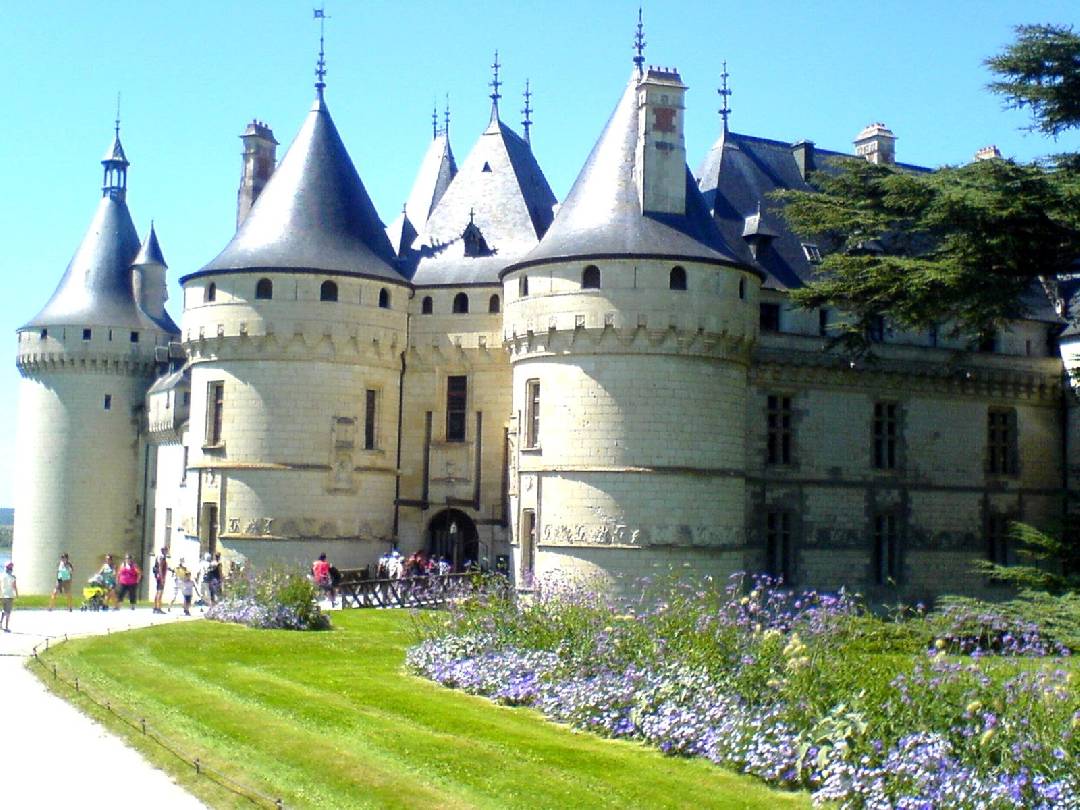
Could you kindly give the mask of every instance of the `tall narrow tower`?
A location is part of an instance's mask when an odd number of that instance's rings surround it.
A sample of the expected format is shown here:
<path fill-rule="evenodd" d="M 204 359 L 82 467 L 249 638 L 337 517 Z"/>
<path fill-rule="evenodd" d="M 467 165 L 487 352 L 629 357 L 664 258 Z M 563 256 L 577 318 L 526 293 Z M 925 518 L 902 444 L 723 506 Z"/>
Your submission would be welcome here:
<path fill-rule="evenodd" d="M 141 246 L 126 203 L 127 160 L 117 132 L 102 162 L 104 169 L 102 196 L 92 222 L 50 300 L 35 317 L 18 330 L 17 366 L 22 376 L 19 399 L 15 534 L 13 554 L 22 588 L 27 593 L 45 593 L 53 586 L 58 554 L 69 552 L 78 578 L 91 575 L 105 553 L 135 551 L 141 509 L 139 421 L 143 400 L 155 370 L 155 346 L 166 345 L 179 331 L 161 306 L 148 313 L 135 295 L 132 266 Z M 155 234 L 150 233 L 140 278 L 144 298 L 163 304 L 164 270 Z"/>

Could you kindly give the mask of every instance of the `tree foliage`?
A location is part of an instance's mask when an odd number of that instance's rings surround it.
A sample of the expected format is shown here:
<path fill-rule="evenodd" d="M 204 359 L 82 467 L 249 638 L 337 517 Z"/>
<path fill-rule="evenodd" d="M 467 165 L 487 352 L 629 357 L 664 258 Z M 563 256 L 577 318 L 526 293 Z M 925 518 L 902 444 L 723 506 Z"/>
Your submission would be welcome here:
<path fill-rule="evenodd" d="M 1027 294 L 1036 279 L 1062 272 L 1080 255 L 1080 158 L 1068 155 L 1030 164 L 995 158 L 929 172 L 913 171 L 854 159 L 838 160 L 810 177 L 815 192 L 783 191 L 775 195 L 786 203 L 782 213 L 794 229 L 828 250 L 813 282 L 792 294 L 795 301 L 805 307 L 833 306 L 851 314 L 842 340 L 853 348 L 866 348 L 866 333 L 874 318 L 886 316 L 903 328 L 921 329 L 944 325 L 975 340 L 1026 312 L 1032 297 Z M 987 63 L 1004 78 L 990 89 L 1005 94 L 1015 106 L 1030 106 L 1040 130 L 1054 134 L 1080 124 L 1080 39 L 1071 30 L 1052 26 L 1022 26 L 1017 29 L 1017 41 Z"/>
<path fill-rule="evenodd" d="M 1027 590 L 1057 594 L 1071 592 L 1080 594 L 1080 526 L 1073 517 L 1059 534 L 1051 534 L 1024 523 L 1012 523 L 1009 537 L 1017 546 L 1017 552 L 1023 563 L 1015 565 L 1002 565 L 985 560 L 976 560 L 975 569 L 997 581 L 1007 583 Z"/>
<path fill-rule="evenodd" d="M 986 60 L 986 65 L 1001 78 L 988 85 L 992 91 L 1004 97 L 1010 108 L 1030 108 L 1033 118 L 1031 129 L 1054 137 L 1075 126 L 1080 119 L 1080 37 L 1070 26 L 1040 25 L 1020 25 L 1016 29 L 1017 39 L 1000 54 Z"/>

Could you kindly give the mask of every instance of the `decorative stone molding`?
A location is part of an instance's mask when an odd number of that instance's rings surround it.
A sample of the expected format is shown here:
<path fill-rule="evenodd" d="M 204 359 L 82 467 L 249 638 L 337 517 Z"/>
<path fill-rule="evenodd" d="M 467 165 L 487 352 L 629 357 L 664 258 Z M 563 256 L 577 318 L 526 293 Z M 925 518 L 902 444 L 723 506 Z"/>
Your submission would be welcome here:
<path fill-rule="evenodd" d="M 523 334 L 512 332 L 504 338 L 504 345 L 510 353 L 512 361 L 535 357 L 571 354 L 641 354 L 695 356 L 734 361 L 748 366 L 754 341 L 752 336 L 736 333 L 706 331 L 703 327 L 696 330 L 680 329 L 672 325 L 659 330 L 637 325 L 609 326 L 594 328 L 551 329 L 545 332 L 527 331 Z"/>
<path fill-rule="evenodd" d="M 646 525 L 634 527 L 616 523 L 607 522 L 598 524 L 547 524 L 543 526 L 541 544 L 545 546 L 582 546 L 628 548 L 663 547 L 703 548 L 734 548 L 742 543 L 742 538 L 735 530 L 709 525 L 668 524 Z"/>

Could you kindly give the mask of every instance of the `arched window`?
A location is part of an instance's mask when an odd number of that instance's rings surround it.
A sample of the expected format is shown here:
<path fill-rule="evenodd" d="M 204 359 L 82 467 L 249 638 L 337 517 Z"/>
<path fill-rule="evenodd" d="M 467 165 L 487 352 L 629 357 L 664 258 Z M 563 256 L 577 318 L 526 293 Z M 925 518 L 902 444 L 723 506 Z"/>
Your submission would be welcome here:
<path fill-rule="evenodd" d="M 746 283 L 744 278 L 740 278 L 738 292 L 739 290 L 739 299 L 745 299 L 746 295 Z"/>
<path fill-rule="evenodd" d="M 601 286 L 601 278 L 600 269 L 594 265 L 590 265 L 585 267 L 582 273 L 582 278 L 581 285 L 582 289 L 599 289 Z"/>
<path fill-rule="evenodd" d="M 670 272 L 669 279 L 669 289 L 674 290 L 687 290 L 687 277 L 685 269 L 681 266 L 674 266 Z"/>
<path fill-rule="evenodd" d="M 210 302 L 214 302 L 216 299 L 216 284 L 212 282 L 205 288 L 204 295 L 204 301 L 209 303 Z"/>
<path fill-rule="evenodd" d="M 433 310 L 433 301 L 430 296 L 426 296 L 422 299 L 421 310 L 421 314 L 432 314 Z"/>
<path fill-rule="evenodd" d="M 518 289 L 519 297 L 525 297 L 529 295 L 529 284 L 527 275 L 522 275 L 519 279 Z"/>
<path fill-rule="evenodd" d="M 390 308 L 390 294 L 386 288 L 381 288 L 379 295 L 379 304 L 378 304 L 380 308 Z"/>
<path fill-rule="evenodd" d="M 334 302 L 338 301 L 338 287 L 335 282 L 328 280 L 323 282 L 320 288 L 320 300 L 323 301 Z"/>
<path fill-rule="evenodd" d="M 500 313 L 500 300 L 499 295 L 495 294 L 490 297 L 489 302 L 489 313 Z"/>
<path fill-rule="evenodd" d="M 468 296 L 462 292 L 456 295 L 453 301 L 453 313 L 458 314 L 467 314 L 469 311 L 469 301 Z"/>
<path fill-rule="evenodd" d="M 255 298 L 262 300 L 270 300 L 273 296 L 273 283 L 270 279 L 262 278 L 257 283 L 255 290 Z"/>

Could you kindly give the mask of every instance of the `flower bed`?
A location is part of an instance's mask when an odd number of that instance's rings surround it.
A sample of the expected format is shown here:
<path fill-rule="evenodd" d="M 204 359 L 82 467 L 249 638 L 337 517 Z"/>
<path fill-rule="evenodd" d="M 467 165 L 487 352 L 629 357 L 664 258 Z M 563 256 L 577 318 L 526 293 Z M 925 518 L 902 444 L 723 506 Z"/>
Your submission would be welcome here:
<path fill-rule="evenodd" d="M 330 619 L 318 606 L 318 591 L 311 579 L 302 573 L 281 567 L 272 567 L 253 575 L 249 573 L 229 580 L 225 597 L 206 611 L 205 617 L 211 620 L 236 623 L 262 629 L 321 630 L 330 628 Z"/>
<path fill-rule="evenodd" d="M 888 621 L 875 618 L 850 596 L 787 592 L 761 580 L 748 589 L 738 577 L 725 588 L 674 586 L 664 600 L 643 600 L 649 609 L 600 602 L 593 588 L 548 583 L 527 604 L 492 598 L 456 605 L 445 624 L 427 622 L 424 640 L 408 652 L 411 669 L 440 683 L 507 703 L 532 705 L 553 719 L 609 736 L 641 740 L 671 754 L 703 757 L 762 778 L 773 785 L 812 790 L 816 801 L 836 801 L 843 807 L 1080 807 L 1080 689 L 1066 649 L 1030 622 L 1012 619 L 988 605 L 964 604 L 930 617 L 917 612 Z"/>

